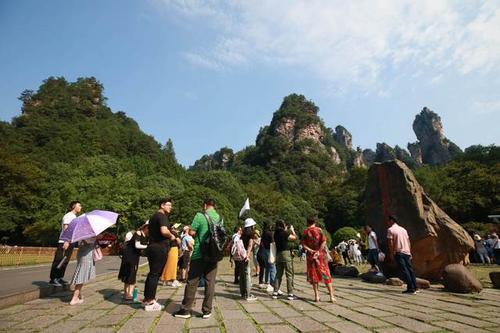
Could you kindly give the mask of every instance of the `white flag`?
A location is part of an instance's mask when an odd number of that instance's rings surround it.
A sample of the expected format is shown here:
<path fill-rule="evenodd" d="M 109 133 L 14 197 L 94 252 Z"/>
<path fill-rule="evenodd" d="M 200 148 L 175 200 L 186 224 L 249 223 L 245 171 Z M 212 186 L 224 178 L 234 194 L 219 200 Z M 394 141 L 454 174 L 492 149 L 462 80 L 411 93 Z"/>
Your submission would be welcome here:
<path fill-rule="evenodd" d="M 249 210 L 250 210 L 249 198 L 247 198 L 243 206 L 240 211 L 239 215 L 240 219 L 246 211 Z"/>

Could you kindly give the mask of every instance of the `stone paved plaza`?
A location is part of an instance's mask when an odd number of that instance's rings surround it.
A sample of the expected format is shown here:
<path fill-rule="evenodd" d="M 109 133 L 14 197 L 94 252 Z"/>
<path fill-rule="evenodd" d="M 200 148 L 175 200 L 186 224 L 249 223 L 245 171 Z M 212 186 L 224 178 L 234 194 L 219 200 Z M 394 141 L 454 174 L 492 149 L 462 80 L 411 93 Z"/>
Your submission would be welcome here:
<path fill-rule="evenodd" d="M 300 300 L 290 301 L 284 299 L 274 300 L 260 291 L 255 291 L 258 301 L 249 303 L 238 298 L 238 287 L 230 283 L 232 279 L 230 266 L 224 261 L 219 270 L 214 316 L 207 320 L 194 317 L 188 320 L 173 318 L 171 313 L 177 310 L 185 288 L 158 287 L 158 298 L 167 308 L 161 312 L 146 312 L 137 304 L 121 304 L 122 284 L 114 277 L 84 286 L 85 303 L 77 306 L 68 306 L 70 292 L 63 292 L 48 298 L 33 301 L 0 310 L 0 331 L 13 332 L 139 332 L 217 332 L 240 333 L 263 332 L 267 333 L 288 332 L 378 332 L 382 333 L 403 332 L 500 332 L 500 290 L 485 289 L 478 295 L 461 295 L 444 292 L 437 285 L 416 295 L 403 295 L 401 287 L 367 284 L 358 279 L 335 279 L 337 304 L 327 303 L 326 288 L 322 287 L 322 303 L 312 302 L 313 292 L 303 273 L 297 273 L 295 281 L 296 293 Z M 294 264 L 299 272 L 306 263 L 298 261 Z M 139 278 L 139 287 L 142 292 L 145 272 Z M 195 308 L 199 315 L 202 300 L 197 300 Z M 203 297 L 201 288 L 198 297 Z"/>

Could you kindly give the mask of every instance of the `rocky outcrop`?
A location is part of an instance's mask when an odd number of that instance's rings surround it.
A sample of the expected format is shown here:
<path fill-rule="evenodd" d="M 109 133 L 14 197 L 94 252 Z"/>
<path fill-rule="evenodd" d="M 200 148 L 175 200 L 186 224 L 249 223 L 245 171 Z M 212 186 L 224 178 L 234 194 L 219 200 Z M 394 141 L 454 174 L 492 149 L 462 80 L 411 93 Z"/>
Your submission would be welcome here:
<path fill-rule="evenodd" d="M 367 166 L 369 166 L 375 162 L 376 154 L 373 150 L 369 149 L 364 149 L 362 153 L 363 155 L 363 159 Z"/>
<path fill-rule="evenodd" d="M 422 163 L 435 165 L 445 163 L 449 161 L 457 154 L 461 152 L 459 147 L 445 137 L 441 119 L 437 114 L 426 107 L 424 107 L 422 111 L 415 117 L 413 124 L 413 129 L 419 142 L 415 143 L 419 146 L 422 158 Z"/>
<path fill-rule="evenodd" d="M 340 144 L 349 149 L 352 149 L 352 136 L 350 132 L 342 126 L 338 125 L 335 129 L 334 139 Z"/>
<path fill-rule="evenodd" d="M 232 149 L 226 147 L 221 149 L 213 154 L 209 155 L 205 155 L 200 159 L 195 162 L 191 169 L 196 170 L 202 171 L 221 170 L 226 170 L 230 169 L 233 165 L 235 156 Z"/>
<path fill-rule="evenodd" d="M 275 134 L 285 139 L 289 142 L 292 143 L 295 137 L 295 119 L 285 118 L 280 121 L 279 125 L 275 128 Z"/>
<path fill-rule="evenodd" d="M 335 147 L 331 146 L 329 150 L 330 150 L 330 153 L 332 161 L 335 164 L 339 164 L 341 163 L 341 159 L 339 154 L 335 148 Z"/>
<path fill-rule="evenodd" d="M 394 149 L 387 144 L 385 143 L 377 143 L 375 157 L 375 161 L 378 162 L 383 162 L 393 160 L 395 159 L 395 156 Z"/>
<path fill-rule="evenodd" d="M 319 145 L 322 145 L 322 141 L 324 136 L 323 130 L 319 124 L 310 124 L 298 130 L 296 136 L 296 141 L 300 141 L 308 139 L 311 140 Z"/>
<path fill-rule="evenodd" d="M 454 263 L 468 262 L 468 253 L 474 246 L 473 241 L 467 232 L 434 203 L 418 183 L 410 169 L 400 161 L 396 160 L 391 162 L 375 163 L 369 170 L 364 202 L 365 216 L 369 217 L 368 223 L 373 226 L 383 246 L 386 247 L 386 239 L 388 216 L 393 214 L 399 218 L 400 225 L 407 229 L 411 241 L 413 256 L 413 263 L 417 276 L 433 280 L 439 279 L 446 265 Z M 384 273 L 387 277 L 397 276 L 397 268 L 393 265 L 384 263 L 383 267 Z"/>
<path fill-rule="evenodd" d="M 360 147 L 357 147 L 352 163 L 352 166 L 358 168 L 364 168 L 367 166 L 365 162 L 363 153 Z"/>
<path fill-rule="evenodd" d="M 450 264 L 445 267 L 443 274 L 443 284 L 445 288 L 449 291 L 459 293 L 466 293 L 479 292 L 482 290 L 482 286 L 479 280 L 464 266 L 460 264 Z"/>
<path fill-rule="evenodd" d="M 422 166 L 423 162 L 421 148 L 420 150 L 420 146 L 417 141 L 416 143 L 408 143 L 407 147 L 409 152 L 410 152 L 412 158 L 415 162 L 416 166 Z"/>

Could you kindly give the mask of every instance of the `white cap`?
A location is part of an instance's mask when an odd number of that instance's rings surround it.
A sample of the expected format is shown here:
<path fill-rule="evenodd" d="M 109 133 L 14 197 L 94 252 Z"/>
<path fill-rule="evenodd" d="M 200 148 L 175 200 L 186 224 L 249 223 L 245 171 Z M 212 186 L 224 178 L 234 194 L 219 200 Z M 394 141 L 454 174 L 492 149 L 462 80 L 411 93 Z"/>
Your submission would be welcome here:
<path fill-rule="evenodd" d="M 250 227 L 256 225 L 256 224 L 255 220 L 251 218 L 247 218 L 244 223 L 244 226 L 245 228 Z"/>

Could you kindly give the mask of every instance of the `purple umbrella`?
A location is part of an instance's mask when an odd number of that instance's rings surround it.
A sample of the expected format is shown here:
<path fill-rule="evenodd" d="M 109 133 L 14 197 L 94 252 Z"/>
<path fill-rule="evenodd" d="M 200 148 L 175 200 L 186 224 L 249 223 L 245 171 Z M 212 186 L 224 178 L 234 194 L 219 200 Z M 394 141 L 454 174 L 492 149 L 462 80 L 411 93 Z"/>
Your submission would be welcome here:
<path fill-rule="evenodd" d="M 97 236 L 99 234 L 116 223 L 119 214 L 113 212 L 100 210 L 95 210 L 82 215 L 74 219 L 69 225 L 67 229 L 63 231 L 60 237 L 60 240 L 67 241 L 71 243 Z"/>

